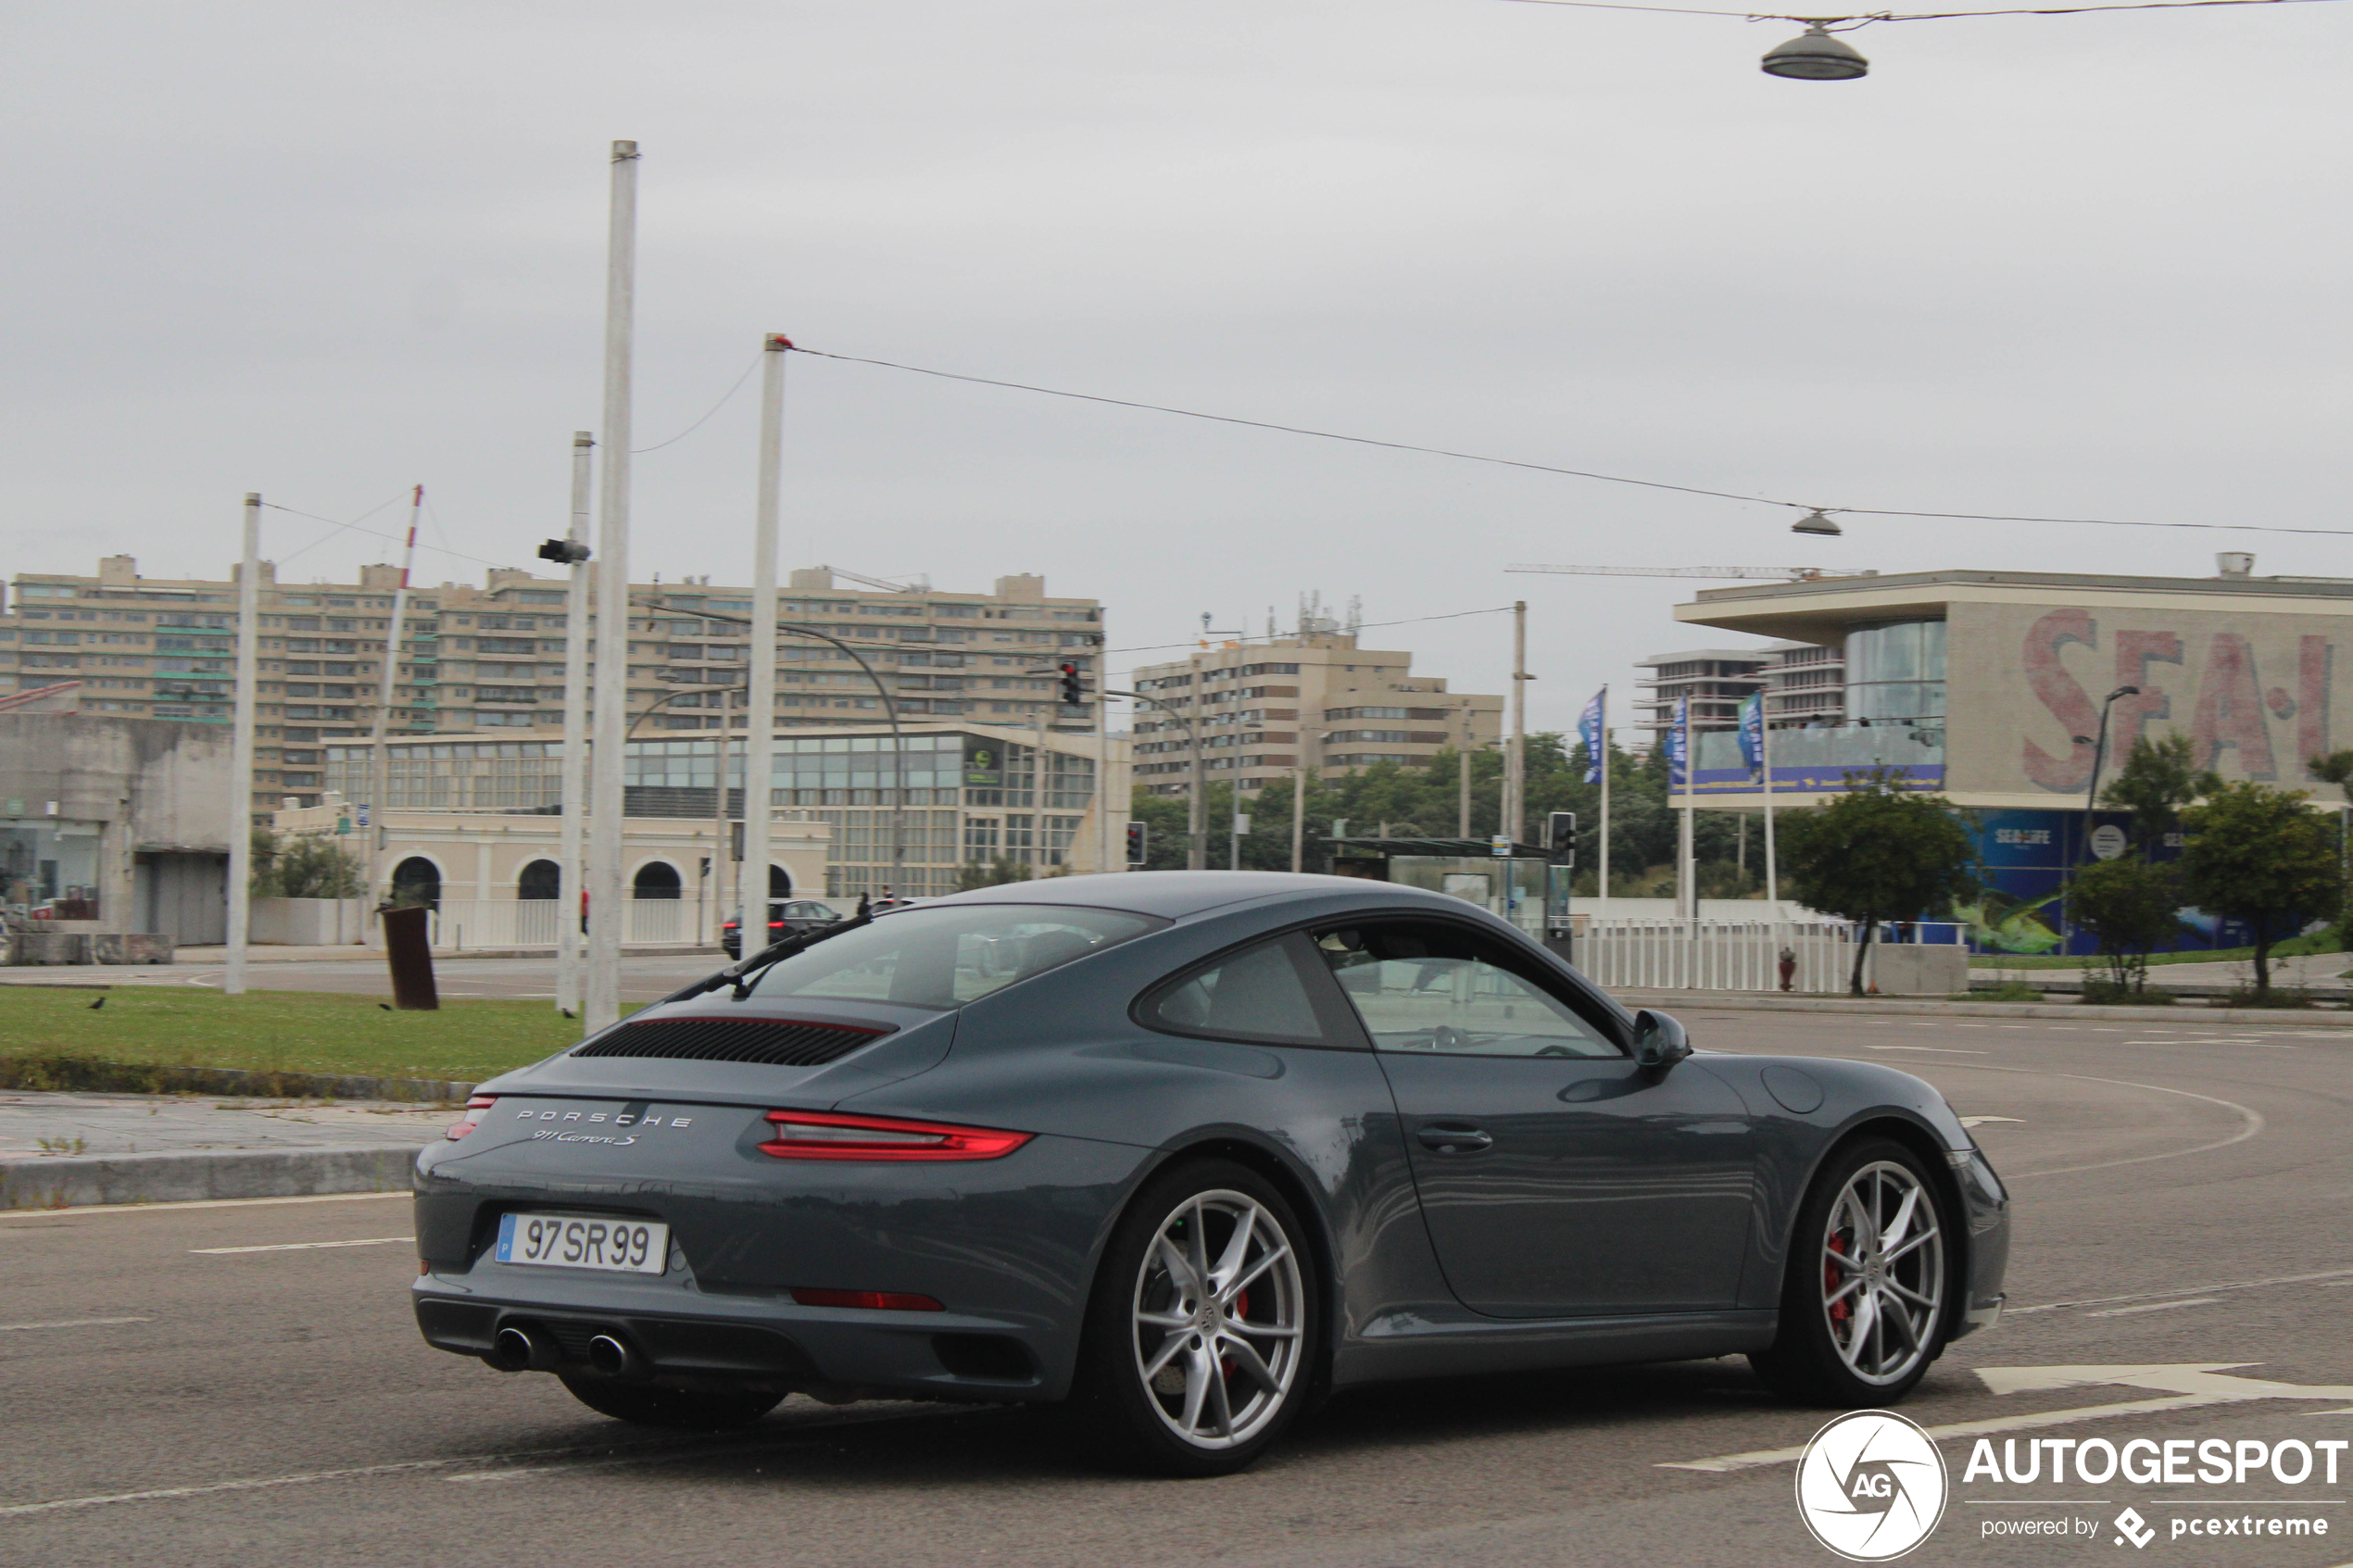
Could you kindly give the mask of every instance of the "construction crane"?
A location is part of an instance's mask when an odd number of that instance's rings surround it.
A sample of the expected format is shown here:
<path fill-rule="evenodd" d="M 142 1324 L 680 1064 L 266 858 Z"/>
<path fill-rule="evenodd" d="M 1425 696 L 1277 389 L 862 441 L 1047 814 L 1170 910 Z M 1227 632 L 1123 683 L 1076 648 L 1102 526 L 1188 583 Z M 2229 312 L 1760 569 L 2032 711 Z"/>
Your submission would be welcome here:
<path fill-rule="evenodd" d="M 1506 572 L 1674 578 L 1804 581 L 1878 575 L 1875 570 L 1831 569 L 1803 567 L 1625 567 L 1521 563 L 1505 567 Z"/>

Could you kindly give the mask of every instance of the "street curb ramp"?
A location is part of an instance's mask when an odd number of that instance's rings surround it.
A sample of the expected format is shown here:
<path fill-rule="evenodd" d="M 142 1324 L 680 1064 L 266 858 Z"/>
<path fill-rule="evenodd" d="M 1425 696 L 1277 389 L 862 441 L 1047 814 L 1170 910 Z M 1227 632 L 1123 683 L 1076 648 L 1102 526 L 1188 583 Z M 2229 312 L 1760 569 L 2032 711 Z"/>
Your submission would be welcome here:
<path fill-rule="evenodd" d="M 0 1161 L 0 1210 L 59 1210 L 95 1205 L 128 1205 L 409 1190 L 415 1161 L 424 1147 L 373 1146 L 236 1151 L 182 1151 L 138 1155 L 49 1157 Z"/>

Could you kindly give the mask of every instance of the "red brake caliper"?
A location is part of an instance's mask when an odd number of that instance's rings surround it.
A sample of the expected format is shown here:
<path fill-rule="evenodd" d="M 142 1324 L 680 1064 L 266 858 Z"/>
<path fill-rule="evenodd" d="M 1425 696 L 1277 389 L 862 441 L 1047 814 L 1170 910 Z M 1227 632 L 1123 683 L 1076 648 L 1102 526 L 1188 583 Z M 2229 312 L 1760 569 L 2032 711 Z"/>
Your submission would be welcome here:
<path fill-rule="evenodd" d="M 1828 1314 L 1831 1321 L 1843 1323 L 1851 1315 L 1852 1308 L 1851 1299 L 1839 1299 L 1829 1306 Z M 1836 1264 L 1825 1262 L 1824 1267 L 1826 1294 L 1836 1290 L 1842 1282 L 1842 1273 Z M 1845 1245 L 1841 1237 L 1833 1236 L 1828 1240 L 1828 1248 L 1831 1252 L 1843 1256 L 1846 1250 Z"/>
<path fill-rule="evenodd" d="M 1247 1318 L 1249 1297 L 1246 1289 L 1237 1296 L 1234 1315 L 1239 1318 Z M 1234 1372 L 1235 1362 L 1231 1357 L 1220 1358 L 1221 1375 L 1229 1378 Z"/>

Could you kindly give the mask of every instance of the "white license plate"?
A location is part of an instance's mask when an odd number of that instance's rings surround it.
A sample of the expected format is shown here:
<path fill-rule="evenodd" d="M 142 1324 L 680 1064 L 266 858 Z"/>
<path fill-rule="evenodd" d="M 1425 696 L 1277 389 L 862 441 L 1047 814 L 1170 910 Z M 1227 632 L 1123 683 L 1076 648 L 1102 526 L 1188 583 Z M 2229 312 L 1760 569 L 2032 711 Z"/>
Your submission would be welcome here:
<path fill-rule="evenodd" d="M 503 1263 L 661 1274 L 665 1272 L 669 1244 L 667 1224 L 596 1216 L 552 1213 L 509 1212 L 501 1217 L 495 1252 L 496 1261 Z"/>

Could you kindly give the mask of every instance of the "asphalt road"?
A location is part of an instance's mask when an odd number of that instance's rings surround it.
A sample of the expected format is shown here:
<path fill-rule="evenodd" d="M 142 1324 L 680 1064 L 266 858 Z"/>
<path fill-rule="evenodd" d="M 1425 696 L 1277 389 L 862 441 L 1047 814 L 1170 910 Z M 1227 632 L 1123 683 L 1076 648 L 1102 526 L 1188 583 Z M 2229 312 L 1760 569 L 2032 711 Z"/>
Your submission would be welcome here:
<path fill-rule="evenodd" d="M 747 1433 L 691 1440 L 648 1435 L 594 1417 L 543 1374 L 504 1376 L 422 1346 L 407 1313 L 409 1215 L 403 1200 L 362 1198 L 0 1218 L 0 1562 L 32 1564 L 673 1563 L 1244 1564 L 1253 1568 L 1399 1568 L 1426 1564 L 1831 1564 L 1798 1518 L 1788 1456 L 1825 1417 L 1775 1402 L 1738 1360 L 1375 1389 L 1340 1396 L 1251 1474 L 1206 1483 L 1144 1482 L 1093 1473 L 1038 1413 L 881 1404 L 832 1410 L 796 1397 Z M 2338 1449 L 2338 1476 L 2159 1485 L 1964 1477 L 1974 1435 L 1952 1426 L 1997 1420 L 2003 1439 L 2353 1440 L 2353 1236 L 2347 1226 L 2353 1032 L 1782 1015 L 1696 1010 L 1685 1014 L 1702 1046 L 1896 1060 L 1941 1085 L 1977 1129 L 2018 1198 L 2010 1313 L 1997 1330 L 1955 1347 L 1903 1410 L 1937 1434 L 1953 1480 L 1942 1526 L 1907 1563 L 2336 1564 L 2353 1559 L 2353 1451 Z M 2326 1537 L 2173 1536 L 2174 1525 L 2221 1520 L 2327 1519 Z M 1999 1534 L 2032 1520 L 2068 1520 L 2069 1538 Z M 2113 1521 L 2127 1506 L 2156 1533 L 2125 1546 Z"/>

